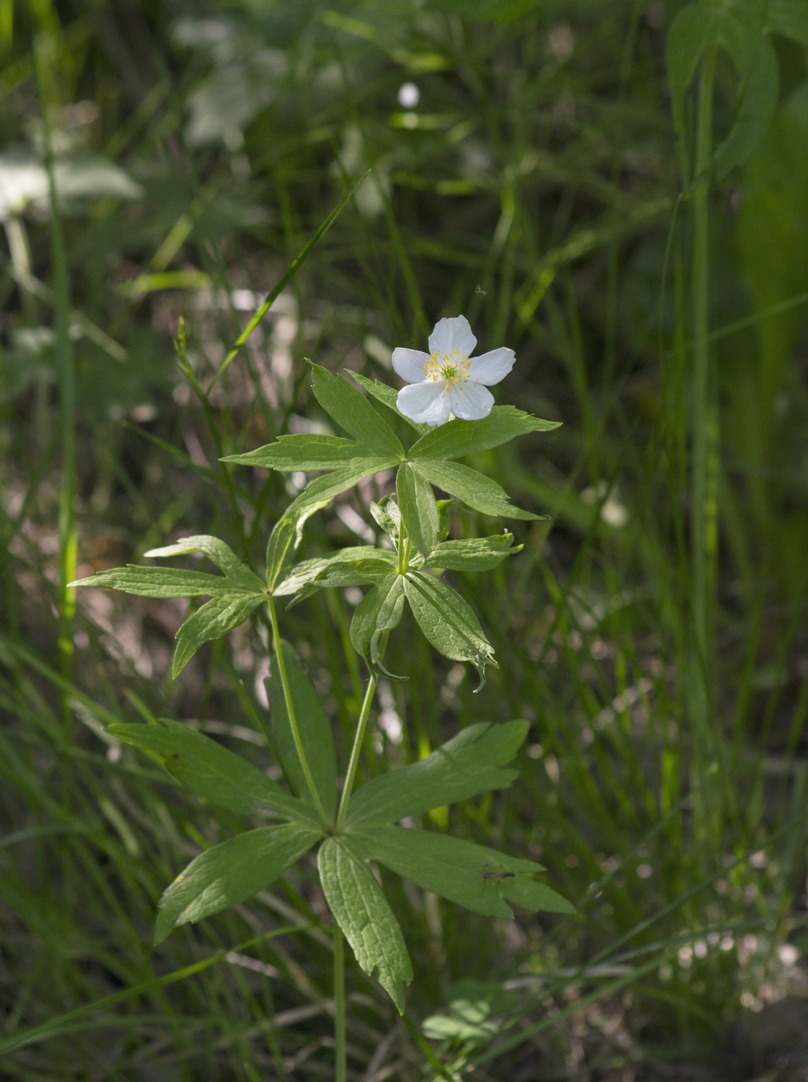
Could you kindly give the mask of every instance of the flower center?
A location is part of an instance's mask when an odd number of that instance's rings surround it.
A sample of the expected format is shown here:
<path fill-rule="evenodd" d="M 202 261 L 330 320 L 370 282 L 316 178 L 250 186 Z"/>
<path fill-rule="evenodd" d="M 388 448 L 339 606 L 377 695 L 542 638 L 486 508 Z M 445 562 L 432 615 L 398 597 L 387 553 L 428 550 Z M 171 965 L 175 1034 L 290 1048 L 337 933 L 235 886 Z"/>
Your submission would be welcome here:
<path fill-rule="evenodd" d="M 444 390 L 450 390 L 455 384 L 468 379 L 468 369 L 470 365 L 470 361 L 467 355 L 457 350 L 441 354 L 435 351 L 424 365 L 424 379 L 445 384 Z"/>

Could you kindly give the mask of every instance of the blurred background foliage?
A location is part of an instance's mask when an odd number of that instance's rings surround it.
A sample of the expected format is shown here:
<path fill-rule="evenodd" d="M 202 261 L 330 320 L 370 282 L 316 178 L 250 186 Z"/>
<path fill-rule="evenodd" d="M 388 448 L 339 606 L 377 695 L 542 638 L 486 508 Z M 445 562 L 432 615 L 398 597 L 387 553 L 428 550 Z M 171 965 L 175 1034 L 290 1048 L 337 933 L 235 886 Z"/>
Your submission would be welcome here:
<path fill-rule="evenodd" d="M 89 575 L 184 534 L 216 533 L 259 567 L 268 530 L 301 481 L 222 467 L 218 458 L 327 421 L 309 392 L 306 358 L 396 383 L 389 356 L 397 344 L 421 348 L 438 317 L 465 313 L 484 349 L 510 345 L 518 362 L 497 399 L 565 424 L 473 462 L 548 521 L 515 528 L 525 551 L 484 580 L 452 580 L 481 614 L 502 666 L 476 698 L 472 673 L 437 659 L 410 628 L 397 632 L 389 656 L 410 681 L 385 685 L 365 767 L 369 775 L 414 759 L 468 722 L 528 717 L 532 731 L 513 791 L 433 817 L 427 824 L 543 861 L 551 885 L 579 905 L 580 917 L 495 926 L 386 882 L 401 912 L 417 974 L 403 1022 L 372 984 L 354 975 L 349 1036 L 355 1078 L 621 1079 L 746 1078 L 766 1070 L 805 1071 L 805 868 L 808 540 L 805 443 L 808 270 L 808 32 L 802 0 L 726 0 L 739 20 L 760 16 L 780 74 L 772 123 L 710 195 L 710 357 L 715 388 L 717 542 L 713 652 L 702 660 L 710 713 L 693 723 L 690 312 L 693 207 L 671 114 L 665 42 L 682 3 L 641 0 L 282 0 L 6 2 L 0 3 L 0 151 L 2 590 L 0 730 L 4 1078 L 171 1079 L 330 1077 L 330 947 L 313 875 L 150 948 L 155 899 L 192 854 L 244 826 L 176 792 L 162 772 L 104 735 L 104 722 L 163 715 L 189 720 L 266 768 L 254 713 L 264 709 L 265 629 L 260 623 L 197 657 L 175 686 L 166 675 L 182 605 L 83 591 L 74 614 L 65 569 Z M 287 613 L 284 634 L 303 650 L 346 746 L 364 677 L 347 643 L 352 594 L 314 598 Z M 307 524 L 305 556 L 374 536 L 354 499 Z M 249 319 L 352 185 L 356 191 L 216 384 L 212 381 Z M 741 91 L 731 62 L 717 58 L 714 136 L 730 131 Z M 502 524 L 459 514 L 457 536 L 495 532 Z M 184 372 L 172 346 L 182 317 L 188 329 Z M 695 87 L 687 98 L 688 131 L 698 113 Z"/>

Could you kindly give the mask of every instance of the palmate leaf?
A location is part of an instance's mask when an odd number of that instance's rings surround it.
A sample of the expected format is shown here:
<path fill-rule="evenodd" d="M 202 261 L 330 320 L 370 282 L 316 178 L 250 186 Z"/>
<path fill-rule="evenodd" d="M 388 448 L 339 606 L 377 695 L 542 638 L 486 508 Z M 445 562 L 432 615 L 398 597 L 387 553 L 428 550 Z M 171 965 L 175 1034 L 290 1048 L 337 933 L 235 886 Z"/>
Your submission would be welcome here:
<path fill-rule="evenodd" d="M 527 735 L 529 722 L 516 720 L 502 725 L 479 723 L 470 725 L 425 758 L 415 763 L 374 778 L 359 789 L 351 798 L 346 821 L 348 826 L 395 822 L 406 817 L 415 816 L 434 808 L 464 800 L 486 791 L 509 787 L 519 772 L 504 765 L 512 760 Z"/>
<path fill-rule="evenodd" d="M 358 827 L 349 834 L 354 851 L 368 860 L 377 861 L 397 874 L 446 899 L 483 915 L 512 919 L 513 913 L 506 899 L 532 911 L 571 913 L 575 911 L 572 905 L 550 888 L 528 877 L 545 870 L 541 865 L 529 860 L 505 856 L 499 851 L 436 832 L 375 825 Z"/>
<path fill-rule="evenodd" d="M 412 445 L 407 456 L 413 459 L 419 458 L 451 459 L 497 447 L 522 435 L 542 431 L 550 431 L 560 426 L 560 422 L 549 421 L 541 419 L 511 406 L 494 406 L 488 416 L 480 420 L 470 421 L 455 419 L 430 430 Z"/>
<path fill-rule="evenodd" d="M 348 464 L 333 472 L 312 480 L 287 509 L 275 525 L 269 539 L 267 547 L 267 587 L 271 592 L 284 577 L 291 565 L 296 547 L 300 542 L 304 525 L 311 515 L 328 505 L 335 497 L 369 476 L 395 465 L 397 460 L 390 458 L 367 457 L 351 459 Z"/>
<path fill-rule="evenodd" d="M 486 638 L 472 609 L 458 593 L 445 583 L 423 572 L 410 571 L 403 578 L 405 596 L 415 618 L 426 638 L 441 654 L 453 660 L 470 661 L 477 669 L 480 676 L 479 691 L 485 683 L 485 668 L 488 663 L 496 666 L 493 647 Z"/>
<path fill-rule="evenodd" d="M 355 650 L 359 653 L 372 671 L 381 671 L 395 679 L 395 674 L 391 673 L 381 665 L 380 647 L 383 637 L 400 623 L 404 609 L 404 587 L 403 576 L 393 572 L 382 580 L 367 593 L 355 610 L 350 627 L 350 638 Z"/>
<path fill-rule="evenodd" d="M 164 892 L 159 903 L 160 912 L 155 926 L 155 942 L 159 943 L 176 927 L 189 922 L 195 922 L 245 900 L 278 879 L 286 869 L 313 846 L 322 835 L 321 831 L 294 822 L 249 831 L 231 838 L 196 857 Z"/>
<path fill-rule="evenodd" d="M 257 607 L 266 601 L 266 593 L 262 590 L 261 594 L 226 594 L 212 599 L 204 604 L 183 623 L 176 634 L 176 648 L 172 663 L 172 677 L 176 679 L 186 664 L 205 643 L 222 638 L 246 620 Z"/>
<path fill-rule="evenodd" d="M 399 412 L 396 405 L 397 397 L 397 390 L 377 380 L 372 380 L 358 372 L 348 370 L 355 381 L 364 388 L 367 393 L 378 401 L 420 435 L 427 431 L 427 426 L 415 422 Z"/>
<path fill-rule="evenodd" d="M 413 980 L 413 970 L 400 927 L 376 879 L 365 861 L 355 853 L 351 839 L 343 836 L 326 838 L 319 850 L 318 863 L 321 882 L 328 905 L 363 971 L 378 980 L 398 1009 L 403 1015 L 405 986 Z"/>
<path fill-rule="evenodd" d="M 521 551 L 523 545 L 513 546 L 513 536 L 510 532 L 483 538 L 475 538 L 443 542 L 437 545 L 431 552 L 425 562 L 425 567 L 438 568 L 447 570 L 476 571 L 489 570 L 499 565 L 504 559 Z"/>
<path fill-rule="evenodd" d="M 361 546 L 352 546 L 323 557 L 306 560 L 296 564 L 291 572 L 274 590 L 274 596 L 294 595 L 304 597 L 322 588 L 373 584 L 388 576 L 396 565 L 396 556 L 392 551 Z"/>
<path fill-rule="evenodd" d="M 366 398 L 351 384 L 341 376 L 335 375 L 318 365 L 312 365 L 312 383 L 315 396 L 322 407 L 337 424 L 359 441 L 367 453 L 386 456 L 391 455 L 400 461 L 404 458 L 404 447 L 388 423 Z"/>
<path fill-rule="evenodd" d="M 398 468 L 396 480 L 396 489 L 398 505 L 408 536 L 421 554 L 427 556 L 437 544 L 439 533 L 439 513 L 431 486 L 408 461 Z"/>
<path fill-rule="evenodd" d="M 309 825 L 316 829 L 318 825 L 315 810 L 293 796 L 249 762 L 188 725 L 161 718 L 159 724 L 115 724 L 106 728 L 110 735 L 157 758 L 174 779 L 189 790 L 219 806 L 241 815 L 254 817 L 271 815 Z"/>
<path fill-rule="evenodd" d="M 432 485 L 445 491 L 461 500 L 470 507 L 485 514 L 527 520 L 535 520 L 542 517 L 514 506 L 503 488 L 491 479 L 469 467 L 452 461 L 441 461 L 429 458 L 418 458 L 412 461 L 413 468 Z"/>
<path fill-rule="evenodd" d="M 177 644 L 172 664 L 172 676 L 176 678 L 187 663 L 204 643 L 222 637 L 244 621 L 260 605 L 266 601 L 267 591 L 260 579 L 238 558 L 224 541 L 208 535 L 195 535 L 145 553 L 145 557 L 162 558 L 203 553 L 225 574 L 221 576 L 170 568 L 130 565 L 125 568 L 114 569 L 74 582 L 71 586 L 97 586 L 114 589 L 141 596 L 164 598 L 173 597 L 191 597 L 209 595 L 211 599 L 184 621 L 176 635 Z"/>
<path fill-rule="evenodd" d="M 282 472 L 297 471 L 331 470 L 346 462 L 356 458 L 360 448 L 359 444 L 355 441 L 333 436 L 316 434 L 280 435 L 276 441 L 246 453 L 231 455 L 221 458 L 222 462 L 277 470 Z"/>
<path fill-rule="evenodd" d="M 69 583 L 70 588 L 88 586 L 111 589 L 138 596 L 156 598 L 182 598 L 200 596 L 213 596 L 226 593 L 228 589 L 227 581 L 224 577 L 201 572 L 150 566 L 128 565 L 126 567 L 110 569 Z"/>

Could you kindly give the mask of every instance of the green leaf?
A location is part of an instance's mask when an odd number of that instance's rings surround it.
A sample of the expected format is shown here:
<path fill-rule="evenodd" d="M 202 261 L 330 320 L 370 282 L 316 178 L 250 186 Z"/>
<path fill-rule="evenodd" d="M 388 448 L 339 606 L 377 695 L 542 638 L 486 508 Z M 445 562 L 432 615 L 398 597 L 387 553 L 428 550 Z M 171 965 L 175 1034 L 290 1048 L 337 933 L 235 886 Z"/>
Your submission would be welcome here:
<path fill-rule="evenodd" d="M 448 1006 L 439 1013 L 428 1016 L 421 1024 L 422 1032 L 431 1040 L 462 1042 L 467 1046 L 485 1047 L 503 1030 L 503 1016 L 514 1014 L 519 1005 L 518 997 L 497 982 L 486 982 L 475 980 L 462 980 L 452 983 L 449 991 Z"/>
<path fill-rule="evenodd" d="M 244 563 L 237 558 L 231 548 L 221 539 L 207 535 L 197 535 L 181 539 L 167 546 L 150 550 L 143 555 L 150 558 L 165 558 L 198 553 L 202 553 L 226 575 L 232 586 L 240 586 L 248 592 L 256 590 L 264 592 L 263 583 Z"/>
<path fill-rule="evenodd" d="M 725 138 L 715 149 L 713 163 L 717 179 L 722 180 L 733 169 L 747 160 L 766 134 L 775 111 L 779 95 L 779 76 L 777 56 L 767 36 L 736 24 L 732 35 L 726 35 L 724 42 L 736 68 L 740 84 L 737 96 L 737 103 L 731 127 Z"/>
<path fill-rule="evenodd" d="M 336 807 L 336 758 L 330 723 L 317 693 L 306 676 L 299 656 L 290 644 L 284 641 L 281 645 L 284 665 L 292 703 L 302 745 L 314 782 L 327 814 L 332 817 Z M 294 740 L 277 658 L 273 658 L 271 676 L 266 682 L 271 712 L 273 747 L 293 790 L 305 800 L 309 790 Z"/>
<path fill-rule="evenodd" d="M 401 522 L 401 512 L 394 498 L 389 495 L 382 498 L 379 503 L 371 502 L 370 507 L 371 514 L 377 524 L 396 545 L 400 536 Z"/>
<path fill-rule="evenodd" d="M 419 474 L 433 485 L 440 488 L 461 500 L 469 506 L 485 514 L 527 520 L 534 520 L 541 517 L 514 506 L 505 491 L 495 482 L 479 472 L 459 463 L 420 458 L 411 463 Z"/>
<path fill-rule="evenodd" d="M 211 595 L 212 599 L 191 615 L 177 631 L 177 645 L 172 665 L 172 674 L 175 678 L 202 644 L 221 637 L 245 620 L 256 607 L 266 601 L 266 589 L 260 579 L 238 559 L 226 543 L 210 535 L 196 535 L 144 553 L 146 557 L 172 557 L 201 552 L 225 573 L 220 576 L 167 568 L 130 566 L 101 573 L 73 584 L 104 586 L 143 596 L 160 597 L 181 597 Z"/>
<path fill-rule="evenodd" d="M 259 594 L 228 593 L 207 602 L 187 619 L 178 630 L 176 637 L 177 644 L 172 664 L 172 677 L 176 678 L 187 663 L 204 643 L 221 638 L 245 621 L 256 608 L 267 600 L 264 590 Z"/>
<path fill-rule="evenodd" d="M 413 980 L 413 970 L 400 927 L 377 881 L 368 866 L 354 851 L 348 839 L 344 836 L 326 838 L 319 850 L 318 863 L 321 882 L 328 905 L 363 971 L 370 976 L 376 977 L 402 1015 L 405 1008 L 405 986 Z"/>
<path fill-rule="evenodd" d="M 404 462 L 397 471 L 396 490 L 398 505 L 406 530 L 407 535 L 421 554 L 427 557 L 438 542 L 439 516 L 431 485 L 417 472 L 409 462 Z"/>
<path fill-rule="evenodd" d="M 511 406 L 495 406 L 487 417 L 477 421 L 452 420 L 445 424 L 433 428 L 413 444 L 408 453 L 408 458 L 435 458 L 440 459 L 453 458 L 490 449 L 510 441 L 519 436 L 538 431 L 549 431 L 559 427 L 561 422 L 543 420 Z"/>
<path fill-rule="evenodd" d="M 245 900 L 278 879 L 286 869 L 315 844 L 321 836 L 321 832 L 293 823 L 256 829 L 233 837 L 196 857 L 167 889 L 160 899 L 155 931 L 155 942 L 160 943 L 176 927 L 189 922 L 195 922 Z"/>
<path fill-rule="evenodd" d="M 353 379 L 363 387 L 369 394 L 411 427 L 418 433 L 422 434 L 427 430 L 427 426 L 414 422 L 399 412 L 396 405 L 398 392 L 393 388 L 377 380 L 372 380 L 358 372 L 348 370 Z"/>
<path fill-rule="evenodd" d="M 717 40 L 723 13 L 713 6 L 700 3 L 691 3 L 682 8 L 673 20 L 667 37 L 667 68 L 672 100 L 674 127 L 684 146 L 686 138 L 685 115 L 686 96 L 700 60 L 706 48 Z M 689 169 L 684 170 L 689 176 Z"/>
<path fill-rule="evenodd" d="M 339 464 L 356 458 L 361 449 L 355 441 L 333 436 L 314 434 L 280 435 L 276 441 L 250 452 L 226 456 L 220 461 L 283 471 L 332 470 Z"/>
<path fill-rule="evenodd" d="M 215 804 L 238 814 L 253 816 L 274 815 L 304 823 L 316 828 L 317 821 L 305 804 L 292 796 L 252 764 L 203 734 L 180 723 L 161 718 L 159 724 L 113 724 L 106 730 L 116 738 L 158 758 L 171 776 L 180 784 Z"/>
<path fill-rule="evenodd" d="M 510 532 L 482 538 L 448 541 L 437 545 L 426 560 L 425 567 L 440 568 L 448 570 L 473 571 L 489 570 L 497 566 L 507 557 L 521 551 L 523 545 L 513 546 L 513 536 Z"/>
<path fill-rule="evenodd" d="M 744 24 L 725 8 L 713 5 L 689 4 L 680 10 L 669 31 L 667 47 L 668 73 L 672 96 L 674 123 L 684 149 L 686 145 L 685 106 L 686 95 L 705 50 L 720 47 L 727 53 L 735 68 L 739 83 L 736 106 L 730 129 L 724 139 L 715 149 L 712 162 L 717 178 L 721 179 L 750 156 L 768 128 L 777 103 L 779 87 L 777 58 L 770 43 L 760 27 Z M 686 162 L 684 172 L 689 177 L 690 169 Z"/>
<path fill-rule="evenodd" d="M 150 566 L 127 565 L 123 568 L 112 569 L 69 583 L 70 587 L 87 586 L 108 588 L 139 596 L 157 598 L 181 598 L 199 596 L 214 596 L 228 592 L 228 586 L 226 578 L 201 572 Z"/>
<path fill-rule="evenodd" d="M 396 556 L 392 551 L 358 546 L 343 549 L 323 557 L 315 558 L 298 563 L 274 591 L 275 596 L 295 595 L 306 596 L 321 588 L 342 587 L 375 583 L 389 575 L 396 566 Z"/>
<path fill-rule="evenodd" d="M 336 423 L 361 443 L 363 450 L 401 460 L 404 456 L 404 448 L 388 423 L 362 394 L 344 378 L 330 373 L 319 365 L 313 365 L 312 383 L 315 395 L 320 404 Z"/>
<path fill-rule="evenodd" d="M 350 637 L 354 648 L 363 658 L 372 671 L 382 670 L 388 676 L 395 676 L 380 664 L 380 652 L 379 647 L 382 637 L 398 625 L 403 614 L 404 604 L 404 577 L 395 572 L 373 587 L 356 608 L 350 627 Z"/>
<path fill-rule="evenodd" d="M 532 861 L 503 855 L 496 850 L 436 832 L 390 826 L 375 825 L 353 831 L 349 835 L 356 854 L 380 863 L 399 875 L 416 883 L 423 888 L 473 911 L 485 915 L 510 919 L 514 916 L 506 899 L 534 911 L 574 913 L 574 907 L 551 889 L 524 877 L 544 870 L 542 866 Z"/>
<path fill-rule="evenodd" d="M 287 509 L 272 531 L 267 548 L 267 587 L 271 591 L 284 576 L 291 563 L 296 548 L 300 541 L 305 523 L 312 514 L 325 507 L 339 494 L 365 478 L 397 464 L 398 459 L 366 457 L 353 459 L 344 467 L 332 473 L 313 479 Z"/>
<path fill-rule="evenodd" d="M 427 574 L 410 571 L 404 577 L 404 593 L 415 618 L 428 641 L 443 655 L 453 660 L 471 661 L 477 669 L 480 676 L 479 691 L 485 683 L 485 664 L 496 665 L 493 648 L 486 638 L 472 609 L 458 593 L 445 583 Z"/>
<path fill-rule="evenodd" d="M 804 0 L 769 0 L 766 10 L 768 26 L 774 31 L 804 46 L 808 46 L 808 6 Z"/>
<path fill-rule="evenodd" d="M 519 772 L 503 765 L 511 761 L 527 735 L 529 723 L 525 721 L 511 721 L 502 725 L 479 723 L 468 726 L 442 746 L 420 761 L 375 778 L 360 788 L 351 798 L 346 822 L 350 826 L 374 822 L 387 823 L 470 798 L 485 791 L 509 787 Z"/>

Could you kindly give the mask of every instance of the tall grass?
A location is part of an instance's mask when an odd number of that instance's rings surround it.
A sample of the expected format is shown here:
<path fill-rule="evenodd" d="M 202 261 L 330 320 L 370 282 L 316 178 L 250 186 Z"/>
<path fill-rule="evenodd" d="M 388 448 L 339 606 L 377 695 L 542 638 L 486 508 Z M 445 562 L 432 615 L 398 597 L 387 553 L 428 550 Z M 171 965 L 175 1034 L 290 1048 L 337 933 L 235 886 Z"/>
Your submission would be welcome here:
<path fill-rule="evenodd" d="M 381 684 L 382 713 L 368 735 L 365 772 L 411 761 L 469 722 L 527 717 L 533 725 L 512 790 L 451 811 L 452 832 L 543 861 L 551 884 L 579 905 L 579 918 L 496 927 L 390 883 L 417 968 L 407 1016 L 399 1022 L 371 983 L 349 975 L 348 1057 L 353 1078 L 526 1077 L 622 1078 L 640 1062 L 711 1061 L 734 1025 L 787 989 L 804 945 L 806 515 L 804 469 L 805 272 L 798 223 L 805 208 L 796 147 L 805 119 L 805 48 L 780 42 L 784 86 L 769 140 L 724 181 L 687 189 L 678 167 L 663 56 L 674 5 L 544 3 L 508 23 L 471 17 L 449 0 L 422 5 L 364 3 L 132 8 L 129 23 L 104 6 L 65 13 L 45 2 L 1 25 L 9 46 L 0 129 L 33 163 L 50 124 L 57 191 L 72 161 L 74 192 L 56 214 L 46 188 L 6 210 L 3 302 L 3 614 L 0 649 L 3 952 L 8 976 L 1 1073 L 13 1078 L 131 1078 L 150 1069 L 169 1079 L 330 1077 L 331 962 L 314 875 L 150 947 L 155 901 L 189 855 L 240 827 L 175 790 L 160 771 L 104 735 L 104 723 L 161 715 L 187 719 L 263 764 L 260 654 L 245 633 L 197 658 L 174 686 L 166 676 L 180 610 L 171 604 L 88 596 L 75 614 L 66 581 L 120 563 L 183 533 L 216 532 L 257 561 L 285 495 L 281 478 L 231 472 L 217 458 L 264 443 L 288 427 L 325 422 L 308 390 L 306 357 L 391 380 L 391 348 L 422 343 L 435 318 L 466 313 L 482 342 L 515 348 L 518 362 L 500 397 L 565 426 L 483 459 L 518 502 L 551 517 L 516 530 L 525 547 L 474 600 L 501 663 L 484 692 L 404 627 L 387 654 L 408 681 Z M 346 753 L 361 697 L 361 673 L 347 637 L 352 598 L 316 597 L 280 615 L 284 637 L 302 645 Z M 701 178 L 734 98 L 721 61 L 694 98 Z M 348 503 L 306 525 L 308 554 L 355 538 L 355 508 Z M 182 316 L 187 330 L 178 368 L 172 344 Z M 458 527 L 468 536 L 492 527 L 467 516 Z M 420 93 L 416 107 L 398 101 L 405 82 Z M 371 169 L 334 221 L 326 216 Z"/>

